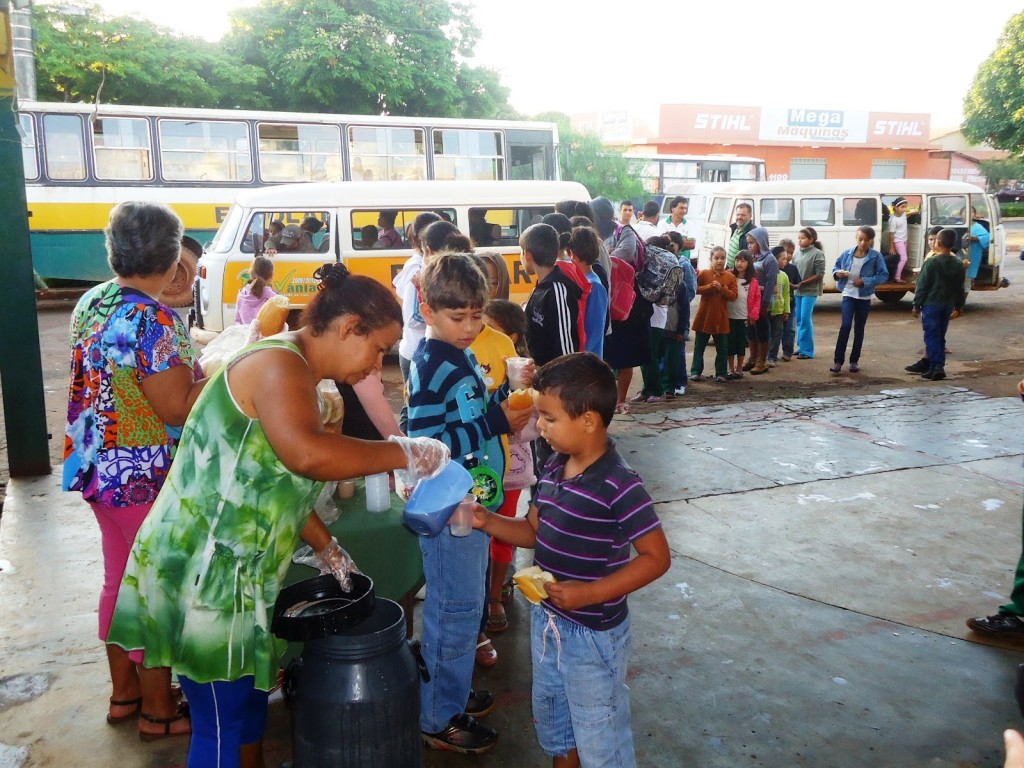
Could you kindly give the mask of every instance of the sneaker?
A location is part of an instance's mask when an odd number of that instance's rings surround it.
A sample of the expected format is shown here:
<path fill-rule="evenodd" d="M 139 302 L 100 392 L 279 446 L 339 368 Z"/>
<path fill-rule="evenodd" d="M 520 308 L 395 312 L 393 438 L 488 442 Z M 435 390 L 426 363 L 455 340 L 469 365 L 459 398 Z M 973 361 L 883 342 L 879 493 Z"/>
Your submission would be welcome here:
<path fill-rule="evenodd" d="M 743 378 L 743 372 L 730 372 L 726 378 L 730 380 L 737 380 Z"/>
<path fill-rule="evenodd" d="M 421 732 L 422 741 L 430 748 L 457 752 L 464 754 L 480 754 L 488 751 L 495 745 L 498 739 L 498 734 L 494 729 L 480 723 L 468 714 L 463 713 L 453 716 L 450 720 L 448 726 L 440 732 L 435 733 Z"/>
<path fill-rule="evenodd" d="M 924 374 L 929 370 L 930 366 L 928 358 L 922 357 L 915 363 L 905 367 L 905 371 L 914 374 Z"/>
<path fill-rule="evenodd" d="M 987 617 L 971 618 L 966 621 L 966 625 L 976 632 L 993 635 L 1019 635 L 1024 636 L 1024 617 L 1006 613 L 999 613 Z"/>
<path fill-rule="evenodd" d="M 852 373 L 858 373 L 860 370 L 859 365 L 855 363 L 851 363 L 849 366 L 849 372 Z"/>
<path fill-rule="evenodd" d="M 648 395 L 642 392 L 640 392 L 629 400 L 630 403 L 644 403 L 648 401 Z"/>
<path fill-rule="evenodd" d="M 724 376 L 716 376 L 715 378 L 715 382 L 718 383 L 727 383 L 728 379 Z"/>
<path fill-rule="evenodd" d="M 484 717 L 494 709 L 496 701 L 495 696 L 485 689 L 474 689 L 470 691 L 470 695 L 466 706 L 465 713 L 474 718 Z"/>
<path fill-rule="evenodd" d="M 691 373 L 689 377 L 690 381 L 702 381 L 705 377 L 701 374 L 697 374 Z"/>
<path fill-rule="evenodd" d="M 813 359 L 813 356 L 804 354 L 805 353 L 797 353 L 796 356 L 797 359 L 805 360 L 806 359 Z"/>
<path fill-rule="evenodd" d="M 685 384 L 675 388 L 674 392 L 675 396 L 681 396 L 685 395 L 686 391 Z"/>
<path fill-rule="evenodd" d="M 659 403 L 663 401 L 663 397 L 661 396 L 653 395 L 646 398 L 646 403 L 652 404 L 655 403 Z"/>
<path fill-rule="evenodd" d="M 784 362 L 790 362 L 793 356 L 789 355 L 783 355 L 781 359 Z"/>
<path fill-rule="evenodd" d="M 833 374 L 837 374 L 841 373 L 842 368 L 842 364 L 835 364 L 828 370 Z"/>
<path fill-rule="evenodd" d="M 777 360 L 769 359 L 767 362 L 767 366 L 771 368 L 777 367 Z"/>
<path fill-rule="evenodd" d="M 921 378 L 933 381 L 938 381 L 943 380 L 947 377 L 942 367 L 929 370 L 922 375 Z"/>

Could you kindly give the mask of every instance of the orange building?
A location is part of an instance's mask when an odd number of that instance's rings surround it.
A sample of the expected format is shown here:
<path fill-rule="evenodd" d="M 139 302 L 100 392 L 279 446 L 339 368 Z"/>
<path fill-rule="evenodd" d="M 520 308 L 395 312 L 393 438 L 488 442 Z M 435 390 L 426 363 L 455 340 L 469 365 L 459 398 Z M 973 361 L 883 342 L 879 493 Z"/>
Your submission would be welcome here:
<path fill-rule="evenodd" d="M 626 146 L 631 153 L 662 154 L 730 154 L 765 158 L 768 179 L 849 178 L 948 178 L 949 164 L 930 160 L 930 152 L 943 149 L 929 140 L 930 114 L 871 112 L 812 108 L 804 106 L 768 107 L 678 104 L 662 104 L 656 117 L 637 116 L 622 110 L 572 116 L 573 128 L 598 132 L 606 145 Z"/>

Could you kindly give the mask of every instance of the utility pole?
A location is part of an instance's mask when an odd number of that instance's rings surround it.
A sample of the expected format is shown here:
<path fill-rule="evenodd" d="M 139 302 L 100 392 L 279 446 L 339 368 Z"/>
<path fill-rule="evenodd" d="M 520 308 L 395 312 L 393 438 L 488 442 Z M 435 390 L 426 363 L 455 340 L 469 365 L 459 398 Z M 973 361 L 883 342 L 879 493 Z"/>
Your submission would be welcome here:
<path fill-rule="evenodd" d="M 10 21 L 11 4 L 20 9 L 28 5 L 26 0 L 0 0 L 0 243 L 5 244 L 0 256 L 0 284 L 3 288 L 3 298 L 0 302 L 0 370 L 10 474 L 14 477 L 50 474 L 50 467 L 38 323 L 36 312 L 21 142 L 17 124 L 14 49 Z"/>

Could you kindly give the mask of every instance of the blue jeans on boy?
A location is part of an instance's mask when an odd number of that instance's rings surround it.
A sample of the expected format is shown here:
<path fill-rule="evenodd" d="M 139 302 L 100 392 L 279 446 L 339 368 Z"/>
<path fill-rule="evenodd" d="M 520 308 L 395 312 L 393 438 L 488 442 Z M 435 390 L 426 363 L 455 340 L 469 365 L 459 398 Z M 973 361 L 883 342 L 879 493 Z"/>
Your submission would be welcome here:
<path fill-rule="evenodd" d="M 596 631 L 557 615 L 541 606 L 532 606 L 531 611 L 531 652 L 533 667 L 532 705 L 537 737 L 542 750 L 549 756 L 562 756 L 577 748 L 581 764 L 590 768 L 628 768 L 636 765 L 631 726 L 629 692 L 625 682 L 631 633 L 629 616 L 619 625 L 607 631 Z"/>
<path fill-rule="evenodd" d="M 926 352 L 929 362 L 930 369 L 944 369 L 945 359 L 945 338 L 953 308 L 948 305 L 924 305 L 921 309 L 921 316 Z"/>
<path fill-rule="evenodd" d="M 818 297 L 814 295 L 808 296 L 796 295 L 795 300 L 795 309 L 797 329 L 796 334 L 797 348 L 800 354 L 813 358 L 815 354 L 813 318 L 813 310 Z"/>
<path fill-rule="evenodd" d="M 432 733 L 443 731 L 452 717 L 465 711 L 470 694 L 477 639 L 484 606 L 484 582 L 489 552 L 489 537 L 477 529 L 464 537 L 453 537 L 446 526 L 439 535 L 431 538 L 419 538 L 427 591 L 423 606 L 421 652 L 431 680 L 421 683 L 421 731 Z"/>
<path fill-rule="evenodd" d="M 796 329 L 795 328 L 795 315 L 791 312 L 788 317 L 783 323 L 782 340 L 782 348 L 783 356 L 788 357 L 792 357 L 794 353 Z"/>
<path fill-rule="evenodd" d="M 834 357 L 834 363 L 841 366 L 845 361 L 845 354 L 850 332 L 852 327 L 854 338 L 853 345 L 849 359 L 851 364 L 858 364 L 860 357 L 863 343 L 864 331 L 871 304 L 871 299 L 861 299 L 848 296 L 843 296 L 841 305 L 842 315 L 841 325 L 837 339 Z"/>

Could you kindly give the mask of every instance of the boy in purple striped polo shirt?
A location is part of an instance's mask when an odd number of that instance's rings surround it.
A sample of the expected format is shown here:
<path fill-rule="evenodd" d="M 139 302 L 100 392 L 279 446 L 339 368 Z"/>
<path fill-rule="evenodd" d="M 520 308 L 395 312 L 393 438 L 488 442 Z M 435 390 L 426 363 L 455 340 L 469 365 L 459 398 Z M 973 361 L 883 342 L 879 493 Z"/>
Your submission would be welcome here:
<path fill-rule="evenodd" d="M 474 526 L 513 545 L 535 549 L 535 564 L 555 577 L 556 582 L 545 585 L 549 597 L 532 608 L 533 714 L 540 747 L 553 758 L 554 768 L 577 766 L 635 766 L 628 691 L 625 681 L 631 624 L 625 596 L 665 574 L 671 562 L 667 541 L 642 480 L 619 455 L 607 433 L 617 401 L 615 377 L 607 364 L 591 353 L 574 353 L 550 361 L 537 372 L 533 382 L 539 429 L 554 451 L 541 474 L 535 502 L 524 519 L 509 519 L 476 507 Z M 585 711 L 587 718 L 573 716 Z M 631 558 L 631 545 L 638 555 Z"/>

